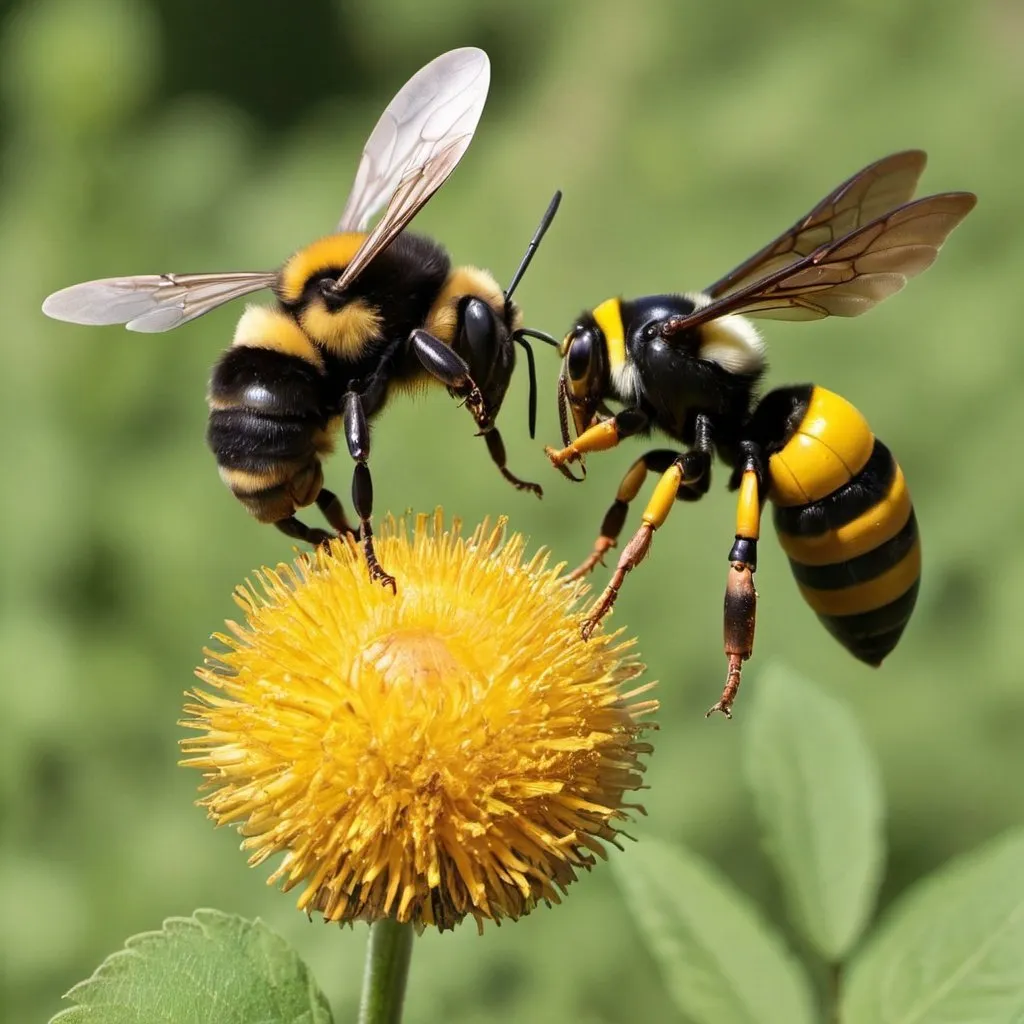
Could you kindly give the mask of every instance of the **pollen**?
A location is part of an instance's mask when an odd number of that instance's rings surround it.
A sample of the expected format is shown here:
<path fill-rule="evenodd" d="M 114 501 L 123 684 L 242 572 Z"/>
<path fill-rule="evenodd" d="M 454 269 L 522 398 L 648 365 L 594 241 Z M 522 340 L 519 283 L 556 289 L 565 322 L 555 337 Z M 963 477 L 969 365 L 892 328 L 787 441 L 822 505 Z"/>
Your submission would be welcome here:
<path fill-rule="evenodd" d="M 519 918 L 539 903 L 557 904 L 568 886 L 618 842 L 623 823 L 642 808 L 624 797 L 641 786 L 651 714 L 657 709 L 631 644 L 615 633 L 580 639 L 582 584 L 569 582 L 543 551 L 526 559 L 524 538 L 486 522 L 466 537 L 439 512 L 408 524 L 388 519 L 377 536 L 378 554 L 399 580 L 397 597 L 369 580 L 358 546 L 341 540 L 276 570 L 264 569 L 235 593 L 245 622 L 230 622 L 197 674 L 205 686 L 190 694 L 184 724 L 199 734 L 182 742 L 187 764 L 205 773 L 203 805 L 216 824 L 236 824 L 253 866 L 278 857 L 268 883 L 299 891 L 298 908 L 338 922 L 384 918 L 447 929 L 471 915 L 478 923 Z"/>

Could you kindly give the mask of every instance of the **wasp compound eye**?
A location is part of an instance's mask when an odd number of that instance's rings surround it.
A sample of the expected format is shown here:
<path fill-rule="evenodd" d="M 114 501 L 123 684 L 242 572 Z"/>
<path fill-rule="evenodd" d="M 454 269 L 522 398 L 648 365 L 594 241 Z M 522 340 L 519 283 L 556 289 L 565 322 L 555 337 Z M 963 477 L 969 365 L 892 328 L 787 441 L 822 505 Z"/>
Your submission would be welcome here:
<path fill-rule="evenodd" d="M 567 355 L 567 362 L 569 375 L 572 380 L 577 381 L 584 379 L 588 374 L 592 359 L 594 344 L 593 334 L 589 331 L 583 331 L 575 336 L 570 344 Z"/>

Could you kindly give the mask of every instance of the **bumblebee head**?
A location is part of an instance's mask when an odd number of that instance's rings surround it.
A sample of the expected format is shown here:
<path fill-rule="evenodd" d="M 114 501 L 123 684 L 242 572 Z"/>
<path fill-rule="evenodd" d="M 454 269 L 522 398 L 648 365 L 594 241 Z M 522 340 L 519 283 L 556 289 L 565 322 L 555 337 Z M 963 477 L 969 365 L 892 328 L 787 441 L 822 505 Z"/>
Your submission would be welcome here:
<path fill-rule="evenodd" d="M 594 421 L 608 388 L 609 378 L 609 366 L 606 341 L 602 329 L 591 312 L 582 315 L 560 345 L 563 363 L 559 384 L 559 413 L 564 445 L 568 446 L 572 439 L 569 435 L 569 414 L 577 436 L 587 429 Z"/>

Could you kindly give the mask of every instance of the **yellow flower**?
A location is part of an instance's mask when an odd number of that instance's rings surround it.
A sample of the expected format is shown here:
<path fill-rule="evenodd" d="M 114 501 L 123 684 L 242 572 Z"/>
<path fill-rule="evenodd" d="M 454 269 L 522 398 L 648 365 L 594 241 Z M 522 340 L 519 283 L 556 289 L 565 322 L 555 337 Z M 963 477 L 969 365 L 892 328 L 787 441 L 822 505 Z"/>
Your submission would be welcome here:
<path fill-rule="evenodd" d="M 202 733 L 183 742 L 187 765 L 203 769 L 210 794 L 201 801 L 217 824 L 239 822 L 253 865 L 281 852 L 284 857 L 268 881 L 303 887 L 297 906 L 334 922 L 387 917 L 449 929 L 470 913 L 478 922 L 520 917 L 539 901 L 556 902 L 580 869 L 589 869 L 637 805 L 623 803 L 624 793 L 641 785 L 642 717 L 656 708 L 656 701 L 635 699 L 653 684 L 621 692 L 644 669 L 616 635 L 580 640 L 579 585 L 568 584 L 541 552 L 523 564 L 524 539 L 484 524 L 466 540 L 456 527 L 446 533 L 441 511 L 417 518 L 411 539 L 404 523 L 387 522 L 376 539 L 380 560 L 399 580 L 397 597 L 369 579 L 356 546 L 337 540 L 330 549 L 256 575 L 260 584 L 236 590 L 247 624 L 227 623 L 233 636 L 215 635 L 227 650 L 209 655 L 196 675 L 215 691 L 196 691 L 183 724 Z"/>

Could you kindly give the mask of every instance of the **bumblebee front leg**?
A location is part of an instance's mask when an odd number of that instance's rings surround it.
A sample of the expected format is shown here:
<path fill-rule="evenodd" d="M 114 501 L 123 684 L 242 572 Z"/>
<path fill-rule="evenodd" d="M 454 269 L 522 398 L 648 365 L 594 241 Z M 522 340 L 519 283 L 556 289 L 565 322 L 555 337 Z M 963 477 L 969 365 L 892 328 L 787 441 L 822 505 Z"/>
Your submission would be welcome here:
<path fill-rule="evenodd" d="M 410 345 L 421 364 L 430 374 L 447 387 L 452 394 L 463 399 L 481 431 L 488 426 L 487 415 L 482 394 L 472 378 L 468 363 L 448 345 L 425 330 L 417 329 L 410 336 Z"/>
<path fill-rule="evenodd" d="M 603 564 L 603 557 L 608 550 L 616 546 L 620 534 L 624 526 L 630 502 L 635 499 L 649 472 L 665 473 L 678 456 L 676 450 L 651 450 L 636 460 L 631 466 L 620 483 L 615 500 L 606 513 L 601 525 L 599 537 L 595 542 L 591 553 L 580 566 L 567 575 L 573 581 L 587 575 L 599 564 Z"/>
<path fill-rule="evenodd" d="M 370 432 L 361 398 L 356 392 L 348 392 L 345 396 L 343 410 L 344 431 L 350 455 L 357 462 L 353 471 L 352 494 L 354 506 L 360 521 L 360 535 L 371 580 L 377 581 L 396 592 L 396 583 L 394 577 L 386 573 L 378 561 L 373 546 L 371 521 L 373 497 L 372 479 L 367 463 L 370 447 Z"/>
<path fill-rule="evenodd" d="M 498 430 L 494 428 L 484 434 L 489 454 L 504 478 L 512 484 L 517 490 L 525 490 L 535 494 L 539 497 L 543 497 L 543 491 L 540 485 L 522 480 L 514 475 L 507 467 L 506 463 L 507 459 L 504 444 Z"/>
<path fill-rule="evenodd" d="M 724 605 L 724 648 L 728 661 L 727 678 L 720 700 L 707 711 L 706 718 L 717 711 L 731 719 L 731 708 L 740 686 L 742 663 L 751 656 L 754 640 L 757 596 L 753 580 L 756 564 L 762 502 L 759 460 L 753 449 L 748 449 L 741 479 L 738 498 L 735 542 L 729 554 L 730 567 Z"/>

